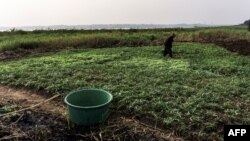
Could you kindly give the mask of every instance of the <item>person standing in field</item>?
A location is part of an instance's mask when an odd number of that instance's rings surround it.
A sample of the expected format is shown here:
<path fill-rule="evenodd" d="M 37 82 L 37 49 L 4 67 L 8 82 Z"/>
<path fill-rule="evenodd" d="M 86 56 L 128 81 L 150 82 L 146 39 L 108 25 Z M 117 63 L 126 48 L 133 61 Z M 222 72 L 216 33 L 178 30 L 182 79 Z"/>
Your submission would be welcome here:
<path fill-rule="evenodd" d="M 172 52 L 172 44 L 174 40 L 175 36 L 175 34 L 173 34 L 167 38 L 164 42 L 164 49 L 163 54 L 165 57 L 168 53 L 171 58 L 173 57 Z"/>

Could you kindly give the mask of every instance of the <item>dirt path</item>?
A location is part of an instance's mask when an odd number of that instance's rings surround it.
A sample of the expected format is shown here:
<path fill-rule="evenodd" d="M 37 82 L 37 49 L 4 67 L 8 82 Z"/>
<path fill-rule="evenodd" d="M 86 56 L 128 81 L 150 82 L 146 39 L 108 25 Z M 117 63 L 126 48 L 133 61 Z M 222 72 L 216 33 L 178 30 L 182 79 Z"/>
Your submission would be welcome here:
<path fill-rule="evenodd" d="M 33 109 L 30 109 L 19 113 L 6 116 L 0 118 L 0 140 L 60 140 L 94 140 L 98 141 L 105 140 L 131 140 L 129 141 L 138 140 L 163 141 L 167 140 L 171 141 L 176 140 L 184 140 L 176 137 L 173 133 L 165 131 L 156 127 L 151 126 L 129 117 L 123 115 L 113 111 L 111 115 L 107 121 L 101 125 L 96 126 L 92 127 L 86 127 L 72 126 L 67 119 L 66 107 L 63 102 L 62 97 L 58 97 L 52 101 L 43 104 Z M 46 96 L 41 96 L 41 94 L 37 94 L 36 92 L 23 89 L 16 89 L 3 86 L 0 86 L 0 115 L 6 113 L 28 107 L 44 101 L 50 97 Z"/>
<path fill-rule="evenodd" d="M 0 95 L 1 101 L 5 101 L 14 102 L 14 104 L 23 107 L 28 107 L 44 101 L 50 97 L 46 96 L 42 96 L 34 92 L 25 90 L 23 89 L 15 89 L 7 87 L 0 86 Z M 58 98 L 54 100 L 36 107 L 36 110 L 40 110 L 49 113 L 60 114 L 65 117 L 66 115 L 66 107 L 67 106 L 63 105 L 63 100 L 62 102 L 61 98 Z"/>

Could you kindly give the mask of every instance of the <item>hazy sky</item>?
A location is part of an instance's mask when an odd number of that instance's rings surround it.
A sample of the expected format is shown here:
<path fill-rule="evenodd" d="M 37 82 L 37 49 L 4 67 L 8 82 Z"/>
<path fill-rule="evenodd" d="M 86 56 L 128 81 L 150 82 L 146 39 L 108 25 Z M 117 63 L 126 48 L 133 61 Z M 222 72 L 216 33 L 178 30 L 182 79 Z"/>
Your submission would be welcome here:
<path fill-rule="evenodd" d="M 245 20 L 250 18 L 250 0 L 0 0 L 0 26 L 20 26 L 43 25 L 69 25 L 92 24 L 124 24 L 122 23 L 131 24 L 173 24 L 186 23 L 193 24 L 191 23 L 214 24 L 237 24 L 242 22 Z"/>

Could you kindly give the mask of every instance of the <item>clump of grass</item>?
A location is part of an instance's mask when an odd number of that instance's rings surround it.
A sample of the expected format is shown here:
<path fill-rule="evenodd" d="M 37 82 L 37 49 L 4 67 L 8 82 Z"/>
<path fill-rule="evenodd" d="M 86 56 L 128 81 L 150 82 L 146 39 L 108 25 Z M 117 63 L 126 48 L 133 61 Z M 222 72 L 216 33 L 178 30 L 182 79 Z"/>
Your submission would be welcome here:
<path fill-rule="evenodd" d="M 31 138 L 38 141 L 42 141 L 47 140 L 52 136 L 53 136 L 53 135 L 50 130 L 47 129 L 49 128 L 43 125 L 35 125 L 28 133 Z"/>
<path fill-rule="evenodd" d="M 14 111 L 17 107 L 16 105 L 6 105 L 2 107 L 0 107 L 0 113 L 6 113 Z"/>
<path fill-rule="evenodd" d="M 250 62 L 249 58 L 236 55 L 214 45 L 190 44 L 176 44 L 174 50 L 175 59 L 161 57 L 161 47 L 127 48 L 129 47 L 119 48 L 89 49 L 83 49 L 71 51 L 64 51 L 52 55 L 37 57 L 30 57 L 19 60 L 0 63 L 0 83 L 3 85 L 10 85 L 35 89 L 43 89 L 52 94 L 60 93 L 65 94 L 70 91 L 84 87 L 92 87 L 105 89 L 109 91 L 114 95 L 114 99 L 113 103 L 118 110 L 128 111 L 143 118 L 147 117 L 153 120 L 157 117 L 158 123 L 163 125 L 188 139 L 203 140 L 222 140 L 223 124 L 250 124 L 250 112 L 248 107 L 250 106 Z"/>

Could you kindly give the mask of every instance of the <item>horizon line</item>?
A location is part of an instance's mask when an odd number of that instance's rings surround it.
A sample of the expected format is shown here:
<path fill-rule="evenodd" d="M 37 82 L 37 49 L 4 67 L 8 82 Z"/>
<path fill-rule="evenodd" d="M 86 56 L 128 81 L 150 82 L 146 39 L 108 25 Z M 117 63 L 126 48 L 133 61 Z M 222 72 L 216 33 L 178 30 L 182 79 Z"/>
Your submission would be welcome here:
<path fill-rule="evenodd" d="M 118 24 L 59 24 L 43 25 L 28 25 L 12 26 L 0 26 L 2 28 L 13 28 L 30 27 L 43 27 L 64 26 L 95 26 L 99 25 L 103 26 L 114 25 L 152 25 L 163 26 L 167 26 L 184 25 L 198 25 L 215 26 L 228 26 L 239 25 L 242 23 L 236 24 L 217 24 L 201 23 L 186 23 L 170 24 L 159 24 L 143 23 L 134 24 L 132 23 L 120 23 Z"/>

